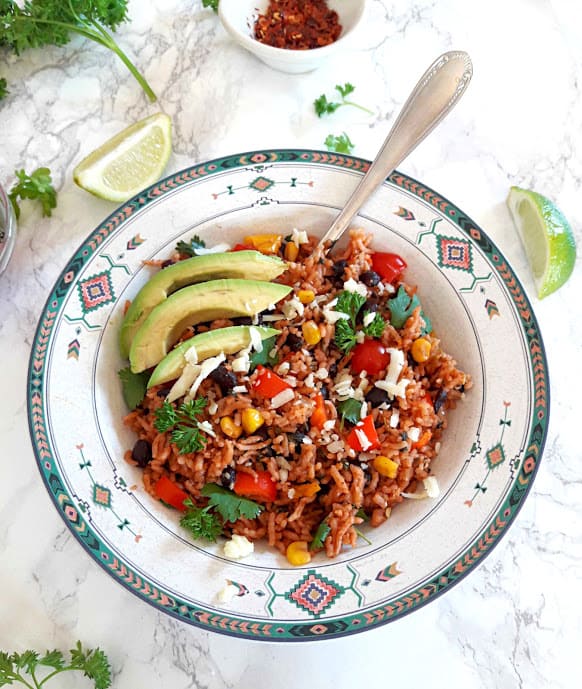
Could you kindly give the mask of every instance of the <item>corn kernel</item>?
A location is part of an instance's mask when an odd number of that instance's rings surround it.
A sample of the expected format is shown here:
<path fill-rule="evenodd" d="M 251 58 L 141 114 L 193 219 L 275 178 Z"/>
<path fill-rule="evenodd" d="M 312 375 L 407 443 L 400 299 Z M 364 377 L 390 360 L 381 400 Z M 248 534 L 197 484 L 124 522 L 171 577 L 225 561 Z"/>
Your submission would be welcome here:
<path fill-rule="evenodd" d="M 426 339 L 421 337 L 417 339 L 412 343 L 411 352 L 413 358 L 415 362 L 420 363 L 424 363 L 429 359 L 431 351 L 431 343 Z"/>
<path fill-rule="evenodd" d="M 222 431 L 226 436 L 231 438 L 236 439 L 240 437 L 243 431 L 242 427 L 236 424 L 232 418 L 232 417 L 227 416 L 220 419 L 220 426 Z"/>
<path fill-rule="evenodd" d="M 318 325 L 313 321 L 308 321 L 302 325 L 302 329 L 305 342 L 309 345 L 314 345 L 318 344 L 321 339 L 321 335 Z"/>
<path fill-rule="evenodd" d="M 317 493 L 321 489 L 320 485 L 318 481 L 314 481 L 309 483 L 295 486 L 295 490 L 294 497 L 311 497 Z"/>
<path fill-rule="evenodd" d="M 309 551 L 307 541 L 297 541 L 289 544 L 286 551 L 287 558 L 290 564 L 294 566 L 302 566 L 308 564 L 311 560 L 311 554 Z"/>
<path fill-rule="evenodd" d="M 396 478 L 398 471 L 398 463 L 385 456 L 378 456 L 373 460 L 373 465 L 376 470 L 381 475 L 392 479 Z"/>
<path fill-rule="evenodd" d="M 305 305 L 310 303 L 315 299 L 315 294 L 313 290 L 299 290 L 297 295 L 301 303 Z"/>
<path fill-rule="evenodd" d="M 299 251 L 298 246 L 293 242 L 287 242 L 285 249 L 284 256 L 285 254 L 285 259 L 292 262 L 296 261 Z"/>
<path fill-rule="evenodd" d="M 248 435 L 253 433 L 264 424 L 264 418 L 258 410 L 251 407 L 243 410 L 241 416 L 241 420 L 244 430 Z"/>

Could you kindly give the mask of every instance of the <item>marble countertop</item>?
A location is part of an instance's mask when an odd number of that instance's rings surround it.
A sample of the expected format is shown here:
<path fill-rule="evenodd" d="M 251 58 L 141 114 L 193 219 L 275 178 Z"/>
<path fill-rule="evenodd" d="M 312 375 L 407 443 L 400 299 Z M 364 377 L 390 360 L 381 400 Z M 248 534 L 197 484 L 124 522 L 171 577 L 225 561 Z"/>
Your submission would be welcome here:
<path fill-rule="evenodd" d="M 9 80 L 10 96 L 0 104 L 0 167 L 2 182 L 10 187 L 14 168 L 51 167 L 60 196 L 53 218 L 43 218 L 31 204 L 23 207 L 17 244 L 9 269 L 0 278 L 0 335 L 5 393 L 0 408 L 0 650 L 70 648 L 77 639 L 105 649 L 113 665 L 113 687 L 236 688 L 377 686 L 381 681 L 400 686 L 555 689 L 579 687 L 582 630 L 580 592 L 582 581 L 582 474 L 578 433 L 582 406 L 571 384 L 582 379 L 580 297 L 582 287 L 580 260 L 568 285 L 541 302 L 536 299 L 528 267 L 505 206 L 505 197 L 512 184 L 537 190 L 555 199 L 570 219 L 582 247 L 582 156 L 581 17 L 572 0 L 518 0 L 469 3 L 458 0 L 369 0 L 366 24 L 358 45 L 314 73 L 292 76 L 273 71 L 231 42 L 215 15 L 195 0 L 135 0 L 129 4 L 132 22 L 119 28 L 119 40 L 146 75 L 160 100 L 152 105 L 114 56 L 77 38 L 66 48 L 49 48 L 0 59 L 0 74 Z M 469 92 L 449 119 L 401 165 L 402 171 L 422 180 L 468 212 L 502 249 L 530 294 L 545 340 L 551 375 L 552 413 L 545 455 L 530 497 L 507 535 L 478 569 L 441 598 L 396 623 L 341 640 L 295 645 L 259 644 L 206 633 L 161 614 L 124 590 L 89 559 L 62 522 L 41 482 L 29 439 L 26 412 L 26 377 L 31 340 L 46 295 L 74 249 L 114 207 L 77 189 L 70 173 L 80 158 L 125 125 L 163 108 L 174 119 L 174 151 L 167 172 L 213 157 L 260 148 L 320 148 L 331 129 L 348 130 L 358 156 L 373 158 L 407 93 L 427 65 L 439 54 L 454 47 L 470 51 L 476 71 Z M 311 101 L 345 80 L 356 84 L 358 101 L 373 107 L 373 118 L 345 108 L 333 122 L 316 119 Z"/>

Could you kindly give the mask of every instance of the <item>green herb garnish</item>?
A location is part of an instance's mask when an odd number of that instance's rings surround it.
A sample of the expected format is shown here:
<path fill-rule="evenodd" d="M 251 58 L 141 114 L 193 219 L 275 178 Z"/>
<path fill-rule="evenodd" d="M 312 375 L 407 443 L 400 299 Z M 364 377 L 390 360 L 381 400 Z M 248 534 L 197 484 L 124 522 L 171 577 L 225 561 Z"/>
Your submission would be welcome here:
<path fill-rule="evenodd" d="M 7 82 L 5 78 L 0 78 L 0 100 L 1 100 L 7 96 L 9 92 L 7 88 Z"/>
<path fill-rule="evenodd" d="M 127 21 L 127 0 L 30 0 L 24 3 L 18 3 L 13 0 L 0 0 L 0 44 L 10 48 L 18 55 L 25 50 L 50 45 L 63 46 L 71 40 L 71 34 L 78 34 L 95 42 L 113 51 L 122 61 L 142 87 L 152 102 L 157 98 L 148 83 L 121 49 L 107 30 L 115 31 L 121 23 Z"/>
<path fill-rule="evenodd" d="M 140 405 L 144 398 L 147 390 L 147 385 L 149 378 L 149 373 L 145 372 L 136 374 L 132 372 L 129 366 L 118 371 L 119 378 L 121 378 L 123 395 L 125 401 L 129 409 L 133 410 Z"/>
<path fill-rule="evenodd" d="M 388 301 L 391 316 L 390 321 L 393 326 L 398 329 L 402 328 L 417 307 L 421 306 L 420 302 L 416 294 L 411 298 L 401 284 L 396 296 Z M 420 315 L 425 324 L 421 331 L 421 334 L 429 334 L 432 330 L 432 325 L 429 319 L 421 309 Z"/>
<path fill-rule="evenodd" d="M 344 131 L 341 135 L 337 135 L 329 134 L 326 138 L 324 142 L 328 150 L 337 152 L 338 153 L 342 153 L 349 154 L 353 150 L 354 146 L 349 137 Z"/>
<path fill-rule="evenodd" d="M 254 519 L 263 511 L 263 507 L 259 504 L 247 498 L 240 497 L 233 492 L 213 483 L 208 483 L 201 489 L 201 494 L 209 498 L 209 506 L 213 507 L 218 511 L 225 521 L 234 522 L 241 518 Z"/>
<path fill-rule="evenodd" d="M 214 12 L 218 12 L 218 10 L 219 0 L 202 0 L 202 3 L 203 7 L 212 9 Z"/>
<path fill-rule="evenodd" d="M 356 89 L 351 83 L 346 83 L 343 85 L 336 85 L 335 89 L 340 94 L 341 98 L 340 102 L 328 100 L 326 94 L 321 94 L 314 102 L 315 111 L 318 117 L 321 117 L 325 114 L 330 114 L 334 112 L 339 108 L 343 106 L 352 106 L 362 110 L 372 115 L 372 111 L 355 102 L 346 100 L 346 97 Z"/>
<path fill-rule="evenodd" d="M 263 347 L 260 352 L 254 351 L 250 358 L 250 367 L 249 371 L 252 372 L 259 365 L 274 366 L 278 363 L 279 357 L 277 352 L 274 356 L 270 355 L 275 346 L 276 336 L 274 336 L 262 341 Z"/>
<path fill-rule="evenodd" d="M 223 530 L 223 523 L 218 514 L 215 513 L 211 505 L 203 508 L 196 507 L 189 497 L 183 502 L 187 510 L 180 520 L 180 525 L 187 530 L 197 539 L 203 539 L 214 543 Z"/>
<path fill-rule="evenodd" d="M 313 539 L 310 545 L 310 550 L 320 549 L 324 547 L 324 542 L 331 530 L 331 528 L 325 519 L 319 524 Z"/>
<path fill-rule="evenodd" d="M 372 543 L 358 528 L 354 527 L 352 527 L 359 538 L 363 539 L 368 545 L 372 545 Z"/>
<path fill-rule="evenodd" d="M 342 428 L 345 421 L 355 425 L 357 423 L 361 420 L 361 411 L 363 403 L 360 401 L 353 398 L 349 398 L 338 403 L 337 408 L 341 416 L 341 426 Z"/>
<path fill-rule="evenodd" d="M 37 200 L 41 202 L 43 216 L 51 216 L 52 210 L 57 206 L 57 194 L 52 184 L 51 174 L 49 169 L 43 167 L 36 170 L 29 176 L 24 169 L 14 171 L 18 179 L 11 189 L 8 195 L 14 210 L 17 220 L 20 216 L 20 207 L 17 199 L 26 199 Z M 1 24 L 1 14 L 0 16 L 0 26 Z"/>
<path fill-rule="evenodd" d="M 164 401 L 163 405 L 155 411 L 156 418 L 154 424 L 157 430 L 162 433 L 171 431 L 171 440 L 178 448 L 182 452 L 186 454 L 203 450 L 206 440 L 199 428 L 198 418 L 206 406 L 206 399 L 198 398 L 187 403 L 183 403 L 177 408 L 170 402 Z"/>
<path fill-rule="evenodd" d="M 339 296 L 334 310 L 345 313 L 349 316 L 349 319 L 342 319 L 336 322 L 334 340 L 339 349 L 344 353 L 348 353 L 357 344 L 356 335 L 356 320 L 358 313 L 366 301 L 365 297 L 357 293 L 348 291 L 343 291 Z"/>
<path fill-rule="evenodd" d="M 363 327 L 364 333 L 369 336 L 375 338 L 380 338 L 384 331 L 386 323 L 383 317 L 377 312 L 376 312 L 372 321 L 368 325 Z M 369 311 L 364 313 L 364 318 Z"/>
<path fill-rule="evenodd" d="M 40 689 L 45 683 L 58 674 L 71 671 L 79 671 L 92 680 L 96 689 L 108 689 L 111 684 L 111 674 L 109 662 L 105 653 L 98 648 L 84 650 L 79 640 L 75 648 L 70 650 L 70 661 L 66 662 L 63 652 L 56 650 L 48 651 L 42 656 L 36 652 L 29 650 L 22 653 L 16 653 L 8 654 L 0 651 L 0 687 L 18 682 L 31 689 Z M 43 676 L 38 676 L 41 670 L 45 671 Z M 28 674 L 30 679 L 25 678 L 24 673 Z"/>
<path fill-rule="evenodd" d="M 368 516 L 362 507 L 357 511 L 356 516 L 364 520 L 365 521 L 369 521 L 369 517 Z"/>
<path fill-rule="evenodd" d="M 201 239 L 198 235 L 193 235 L 189 242 L 179 241 L 176 246 L 176 250 L 178 253 L 192 257 L 198 255 L 198 250 L 206 247 L 205 241 Z"/>

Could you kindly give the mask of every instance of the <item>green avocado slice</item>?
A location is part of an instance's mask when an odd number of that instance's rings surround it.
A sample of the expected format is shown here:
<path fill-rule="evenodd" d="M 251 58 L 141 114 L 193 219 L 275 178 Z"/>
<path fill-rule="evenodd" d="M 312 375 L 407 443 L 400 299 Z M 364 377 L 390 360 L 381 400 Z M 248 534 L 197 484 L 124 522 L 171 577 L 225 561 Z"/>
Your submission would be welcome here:
<path fill-rule="evenodd" d="M 280 334 L 279 330 L 273 328 L 254 326 L 232 326 L 201 333 L 181 343 L 162 359 L 153 372 L 147 385 L 148 388 L 179 378 L 186 364 L 185 353 L 194 346 L 199 362 L 222 353 L 227 354 L 234 354 L 249 346 L 251 342 L 251 327 L 257 331 L 263 341 Z"/>
<path fill-rule="evenodd" d="M 270 281 L 282 274 L 287 268 L 286 263 L 278 257 L 265 255 L 256 251 L 246 251 L 218 253 L 192 257 L 169 266 L 156 273 L 141 289 L 133 300 L 125 315 L 121 328 L 119 343 L 122 357 L 128 357 L 132 341 L 137 331 L 153 309 L 171 294 L 188 285 L 221 278 L 260 280 Z"/>
<path fill-rule="evenodd" d="M 285 285 L 269 282 L 249 280 L 221 279 L 193 285 L 180 289 L 154 308 L 137 331 L 131 345 L 129 357 L 132 372 L 137 373 L 157 365 L 166 355 L 187 327 L 200 323 L 222 318 L 253 316 L 275 304 L 289 294 L 292 288 Z"/>

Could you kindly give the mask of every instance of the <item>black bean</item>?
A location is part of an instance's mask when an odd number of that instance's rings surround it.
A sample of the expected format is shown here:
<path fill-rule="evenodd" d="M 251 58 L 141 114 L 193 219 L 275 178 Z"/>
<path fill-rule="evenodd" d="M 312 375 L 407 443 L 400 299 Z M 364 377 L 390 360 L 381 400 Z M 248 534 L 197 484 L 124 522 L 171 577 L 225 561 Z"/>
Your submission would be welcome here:
<path fill-rule="evenodd" d="M 262 456 L 265 457 L 273 457 L 277 454 L 276 453 L 270 445 L 268 445 L 260 450 Z"/>
<path fill-rule="evenodd" d="M 220 478 L 220 482 L 223 487 L 232 490 L 235 480 L 236 476 L 236 472 L 234 467 L 228 466 L 222 471 Z"/>
<path fill-rule="evenodd" d="M 143 439 L 139 439 L 135 444 L 132 450 L 132 459 L 137 463 L 139 467 L 143 468 L 147 466 L 152 459 L 152 450 L 151 446 L 149 442 Z"/>
<path fill-rule="evenodd" d="M 356 318 L 356 322 L 359 324 L 363 322 L 364 315 L 368 312 L 373 313 L 377 312 L 379 309 L 379 304 L 377 298 L 372 297 L 367 300 L 358 312 Z"/>
<path fill-rule="evenodd" d="M 444 404 L 447 398 L 447 391 L 445 390 L 441 390 L 441 391 L 438 395 L 434 403 L 434 409 L 437 414 L 441 408 Z"/>
<path fill-rule="evenodd" d="M 388 393 L 384 390 L 377 387 L 373 387 L 365 396 L 365 400 L 374 408 L 379 406 L 384 403 L 390 404 L 388 398 Z"/>
<path fill-rule="evenodd" d="M 170 387 L 164 387 L 159 389 L 156 393 L 157 397 L 164 398 L 168 395 L 171 389 Z"/>
<path fill-rule="evenodd" d="M 227 369 L 225 365 L 221 364 L 209 376 L 212 380 L 218 384 L 223 394 L 230 394 L 237 382 L 235 375 Z"/>
<path fill-rule="evenodd" d="M 285 344 L 289 347 L 291 351 L 296 352 L 300 350 L 303 346 L 303 342 L 302 338 L 295 334 L 289 333 L 286 339 Z"/>
<path fill-rule="evenodd" d="M 466 385 L 462 384 L 456 389 L 461 393 L 464 393 L 465 391 L 465 386 Z"/>
<path fill-rule="evenodd" d="M 322 385 L 320 389 L 320 395 L 321 393 L 323 399 L 325 400 L 329 399 L 329 390 L 327 386 L 326 385 Z"/>
<path fill-rule="evenodd" d="M 332 273 L 331 277 L 332 281 L 336 284 L 343 283 L 345 270 L 347 266 L 347 260 L 343 259 L 334 263 L 332 267 Z"/>
<path fill-rule="evenodd" d="M 372 287 L 378 285 L 381 279 L 379 274 L 371 270 L 363 272 L 359 277 L 359 280 L 367 286 Z"/>
<path fill-rule="evenodd" d="M 372 475 L 368 467 L 367 469 L 363 469 L 364 481 L 365 485 L 369 484 L 372 478 Z"/>
<path fill-rule="evenodd" d="M 303 442 L 303 440 L 308 436 L 300 431 L 296 431 L 288 434 L 288 438 L 290 442 L 295 443 L 295 444 L 300 446 Z"/>
<path fill-rule="evenodd" d="M 338 367 L 337 366 L 337 362 L 334 361 L 331 365 L 328 370 L 328 373 L 329 377 L 333 379 L 337 375 L 337 371 Z"/>

